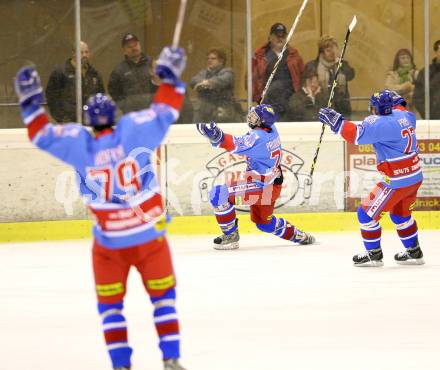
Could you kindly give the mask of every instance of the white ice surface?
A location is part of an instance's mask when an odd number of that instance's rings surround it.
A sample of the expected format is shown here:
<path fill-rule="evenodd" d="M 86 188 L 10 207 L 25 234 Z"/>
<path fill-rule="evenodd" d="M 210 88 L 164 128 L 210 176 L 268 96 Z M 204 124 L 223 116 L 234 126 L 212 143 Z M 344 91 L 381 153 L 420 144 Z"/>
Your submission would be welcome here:
<path fill-rule="evenodd" d="M 320 245 L 295 247 L 268 235 L 242 235 L 240 250 L 222 252 L 211 249 L 211 237 L 170 237 L 178 281 L 178 309 L 181 319 L 182 345 L 182 363 L 191 370 L 440 370 L 440 231 L 421 231 L 420 240 L 427 261 L 425 266 L 397 266 L 392 257 L 402 246 L 394 233 L 385 233 L 382 243 L 385 255 L 383 268 L 354 268 L 351 263 L 352 255 L 362 250 L 358 233 L 317 234 Z M 105 348 L 95 301 L 91 264 L 90 241 L 0 244 L 0 370 L 77 370 L 82 369 L 105 370 L 112 369 Z M 125 304 L 130 343 L 134 347 L 133 370 L 161 370 L 161 359 L 151 315 L 152 309 L 135 270 L 131 271 Z"/>

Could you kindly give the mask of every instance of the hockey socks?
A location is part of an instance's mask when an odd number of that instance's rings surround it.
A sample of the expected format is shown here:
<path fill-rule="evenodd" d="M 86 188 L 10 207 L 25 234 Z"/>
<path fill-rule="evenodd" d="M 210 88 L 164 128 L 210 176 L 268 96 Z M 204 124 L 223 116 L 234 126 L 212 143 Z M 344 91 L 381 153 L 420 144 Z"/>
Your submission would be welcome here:
<path fill-rule="evenodd" d="M 397 233 L 401 241 L 405 248 L 412 248 L 418 244 L 418 229 L 416 221 L 414 220 L 412 216 L 403 217 L 392 214 L 389 215 L 391 219 L 396 226 Z"/>
<path fill-rule="evenodd" d="M 378 221 L 374 220 L 369 216 L 366 213 L 360 206 L 358 209 L 358 218 L 360 225 L 360 229 L 363 241 L 365 247 L 368 251 L 377 249 L 381 247 L 381 227 Z"/>
<path fill-rule="evenodd" d="M 125 318 L 122 313 L 124 303 L 120 302 L 115 304 L 110 304 L 98 303 L 98 310 L 102 320 L 104 334 L 105 340 L 112 364 L 114 368 L 126 366 L 126 367 L 130 367 L 131 363 L 131 359 L 132 349 L 129 347 L 127 337 L 127 324 Z"/>
<path fill-rule="evenodd" d="M 229 202 L 229 192 L 227 187 L 224 183 L 223 185 L 217 185 L 212 188 L 210 192 L 210 202 L 214 208 L 214 212 L 218 223 L 222 231 L 225 235 L 229 235 L 236 231 L 238 227 L 236 220 L 236 214 L 234 205 Z"/>
<path fill-rule="evenodd" d="M 271 233 L 283 239 L 295 242 L 295 243 L 299 243 L 303 242 L 307 235 L 306 233 L 296 228 L 292 225 L 285 219 L 280 217 L 279 218 L 272 216 L 271 222 L 266 224 L 257 223 L 256 225 L 258 229 L 262 231 L 267 233 Z"/>
<path fill-rule="evenodd" d="M 180 338 L 178 317 L 175 306 L 176 293 L 174 288 L 169 290 L 163 295 L 160 297 L 151 297 L 151 301 L 154 306 L 154 321 L 159 339 L 159 346 L 162 352 L 164 360 L 171 359 L 176 359 L 180 357 Z"/>
<path fill-rule="evenodd" d="M 223 233 L 227 235 L 231 234 L 238 229 L 238 226 L 235 209 L 234 205 L 233 205 L 228 202 L 220 206 L 214 208 L 214 213 L 217 221 Z"/>

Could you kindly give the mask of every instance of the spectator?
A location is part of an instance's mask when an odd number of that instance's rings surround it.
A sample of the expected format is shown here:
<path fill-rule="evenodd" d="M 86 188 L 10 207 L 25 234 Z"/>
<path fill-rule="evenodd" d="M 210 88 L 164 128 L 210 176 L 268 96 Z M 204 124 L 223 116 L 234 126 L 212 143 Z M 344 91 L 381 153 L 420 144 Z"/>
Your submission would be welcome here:
<path fill-rule="evenodd" d="M 393 68 L 387 74 L 385 82 L 385 88 L 395 91 L 405 99 L 407 103 L 407 108 L 411 109 L 413 105 L 412 103 L 415 84 L 415 81 L 419 72 L 415 66 L 411 52 L 407 49 L 399 49 L 394 57 Z"/>
<path fill-rule="evenodd" d="M 279 65 L 269 88 L 264 99 L 264 103 L 272 105 L 280 117 L 279 121 L 284 120 L 286 112 L 288 108 L 288 101 L 291 95 L 301 89 L 301 78 L 304 68 L 304 62 L 297 49 L 287 44 L 287 48 Z M 286 42 L 287 34 L 286 27 L 281 23 L 276 23 L 271 26 L 268 42 L 256 50 L 252 62 L 252 75 L 253 101 L 259 103 L 261 99 L 263 91 L 277 61 L 283 47 Z"/>
<path fill-rule="evenodd" d="M 218 122 L 240 122 L 242 118 L 233 97 L 234 89 L 234 73 L 231 68 L 225 67 L 226 61 L 226 53 L 220 49 L 210 49 L 207 55 L 207 68 L 204 68 L 191 79 L 190 86 L 195 90 L 194 115 L 195 122 L 208 122 L 211 120 Z"/>
<path fill-rule="evenodd" d="M 330 94 L 339 59 L 339 52 L 336 39 L 327 35 L 321 37 L 318 43 L 318 55 L 316 59 L 307 63 L 306 67 L 312 67 L 317 70 L 319 83 L 324 93 Z M 338 76 L 337 85 L 335 89 L 333 106 L 335 110 L 346 116 L 350 116 L 352 110 L 351 108 L 350 97 L 348 87 L 348 81 L 353 80 L 355 73 L 354 69 L 350 66 L 348 62 L 344 60 L 342 63 L 341 69 Z"/>
<path fill-rule="evenodd" d="M 122 39 L 122 47 L 125 59 L 120 63 L 116 67 L 111 73 L 108 88 L 110 94 L 123 113 L 145 109 L 149 106 L 153 98 L 155 89 L 151 81 L 151 60 L 146 55 L 142 53 L 141 45 L 137 36 L 131 33 L 126 33 Z"/>
<path fill-rule="evenodd" d="M 67 59 L 63 66 L 57 66 L 50 75 L 46 89 L 46 97 L 50 113 L 57 123 L 76 122 L 76 86 L 75 69 L 76 65 L 75 58 L 75 48 L 73 48 L 71 57 Z M 90 54 L 88 45 L 81 40 L 80 44 L 82 79 L 82 102 L 85 103 L 89 97 L 99 92 L 104 93 L 104 86 L 102 78 L 99 72 L 90 64 L 89 59 Z"/>
<path fill-rule="evenodd" d="M 413 100 L 415 106 L 424 120 L 425 118 L 432 119 L 440 119 L 440 40 L 435 41 L 433 48 L 435 55 L 429 67 L 429 75 L 430 107 L 430 117 L 425 117 L 425 69 L 422 68 L 416 79 Z"/>
<path fill-rule="evenodd" d="M 318 113 L 320 108 L 327 106 L 328 98 L 328 94 L 322 91 L 320 84 L 319 86 L 318 73 L 314 68 L 309 67 L 304 70 L 302 78 L 303 83 L 300 91 L 292 95 L 289 100 L 289 107 L 287 115 L 287 119 L 290 121 L 319 121 Z"/>

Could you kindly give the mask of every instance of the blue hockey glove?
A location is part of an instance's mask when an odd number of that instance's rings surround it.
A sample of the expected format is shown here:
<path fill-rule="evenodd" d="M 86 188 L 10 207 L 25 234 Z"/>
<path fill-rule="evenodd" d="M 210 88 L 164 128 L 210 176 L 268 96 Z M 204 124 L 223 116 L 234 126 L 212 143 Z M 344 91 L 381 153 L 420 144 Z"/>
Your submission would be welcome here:
<path fill-rule="evenodd" d="M 216 122 L 212 121 L 209 123 L 198 123 L 197 126 L 198 131 L 204 136 L 206 136 L 211 142 L 213 146 L 218 146 L 223 142 L 224 136 L 223 131 L 219 128 L 217 127 Z"/>
<path fill-rule="evenodd" d="M 338 133 L 341 126 L 345 119 L 341 114 L 330 108 L 321 108 L 319 111 L 319 120 L 323 123 L 330 126 L 331 130 L 335 133 Z"/>
<path fill-rule="evenodd" d="M 42 104 L 43 100 L 43 92 L 40 78 L 37 71 L 31 67 L 22 67 L 17 73 L 16 78 L 14 82 L 14 86 L 16 94 L 19 100 L 20 105 L 23 111 L 32 105 L 38 105 Z"/>
<path fill-rule="evenodd" d="M 170 47 L 165 47 L 161 52 L 158 60 L 157 61 L 156 72 L 160 79 L 165 83 L 173 84 L 174 85 L 180 81 L 181 74 L 185 68 L 186 64 L 186 56 L 184 50 L 181 48 L 177 48 L 173 49 Z"/>

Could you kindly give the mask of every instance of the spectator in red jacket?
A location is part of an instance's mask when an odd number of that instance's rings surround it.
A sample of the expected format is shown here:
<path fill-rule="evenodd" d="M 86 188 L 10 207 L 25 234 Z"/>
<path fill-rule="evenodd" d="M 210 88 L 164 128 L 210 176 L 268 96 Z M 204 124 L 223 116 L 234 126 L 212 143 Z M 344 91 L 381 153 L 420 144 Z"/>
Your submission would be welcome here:
<path fill-rule="evenodd" d="M 290 96 L 301 89 L 301 78 L 304 68 L 304 62 L 297 49 L 288 45 L 264 99 L 264 103 L 271 104 L 280 116 L 281 121 L 286 114 Z M 258 103 L 260 102 L 262 93 L 267 81 L 271 74 L 287 38 L 287 28 L 281 23 L 276 23 L 271 26 L 268 42 L 264 45 L 256 50 L 252 60 L 253 100 Z"/>

